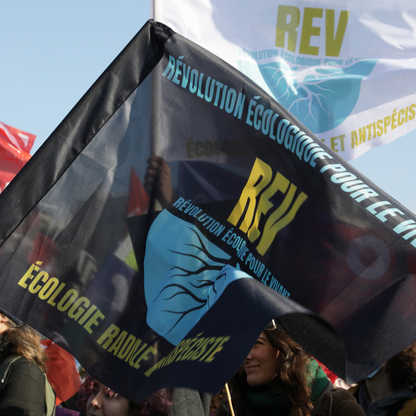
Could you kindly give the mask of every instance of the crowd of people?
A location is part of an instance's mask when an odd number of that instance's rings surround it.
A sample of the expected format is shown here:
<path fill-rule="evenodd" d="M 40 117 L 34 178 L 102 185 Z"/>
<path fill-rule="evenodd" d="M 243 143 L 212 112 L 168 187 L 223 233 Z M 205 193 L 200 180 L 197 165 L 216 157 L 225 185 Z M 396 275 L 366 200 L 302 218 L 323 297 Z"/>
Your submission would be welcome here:
<path fill-rule="evenodd" d="M 260 335 L 240 368 L 220 393 L 213 395 L 185 388 L 161 389 L 140 403 L 133 403 L 89 375 L 85 375 L 77 395 L 76 408 L 68 408 L 63 404 L 55 407 L 55 397 L 47 376 L 47 355 L 41 345 L 41 337 L 37 332 L 2 310 L 0 318 L 0 416 L 132 416 L 320 416 L 416 416 L 416 371 L 415 367 L 416 345 L 410 346 L 393 357 L 368 377 L 349 389 L 333 385 L 319 363 L 288 335 L 277 319 L 273 321 Z"/>

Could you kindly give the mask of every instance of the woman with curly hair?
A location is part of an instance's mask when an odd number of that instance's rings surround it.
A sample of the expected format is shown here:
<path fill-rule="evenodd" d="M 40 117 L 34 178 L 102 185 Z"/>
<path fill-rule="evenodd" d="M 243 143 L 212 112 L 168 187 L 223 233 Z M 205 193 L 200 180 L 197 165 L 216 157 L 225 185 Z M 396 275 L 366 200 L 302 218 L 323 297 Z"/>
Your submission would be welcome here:
<path fill-rule="evenodd" d="M 47 356 L 40 343 L 41 337 L 37 332 L 10 315 L 6 311 L 0 310 L 0 364 L 4 364 L 2 378 L 7 366 L 11 363 L 5 379 L 0 387 L 0 415 L 5 416 L 43 416 L 47 414 L 54 414 L 54 402 L 48 410 L 47 407 L 45 391 L 48 382 L 45 378 Z"/>
<path fill-rule="evenodd" d="M 171 400 L 170 395 L 166 389 L 160 390 L 145 400 L 138 403 L 133 403 L 99 382 L 88 374 L 81 387 L 80 392 L 81 399 L 77 403 L 81 411 L 81 415 L 94 416 L 164 416 L 168 414 L 171 404 Z"/>
<path fill-rule="evenodd" d="M 375 415 L 379 416 L 416 415 L 416 344 L 412 344 L 394 356 L 385 363 L 377 370 L 356 386 L 349 390 L 355 397 L 364 410 L 366 415 L 371 416 Z"/>
<path fill-rule="evenodd" d="M 273 320 L 273 326 L 267 328 L 260 335 L 242 366 L 229 383 L 231 398 L 231 402 L 235 416 L 311 416 L 321 416 L 325 415 L 340 416 L 364 416 L 363 412 L 352 395 L 343 389 L 335 390 L 318 363 L 311 357 L 287 333 L 280 331 Z M 228 399 L 224 399 L 216 412 L 217 416 L 232 415 L 231 406 Z"/>

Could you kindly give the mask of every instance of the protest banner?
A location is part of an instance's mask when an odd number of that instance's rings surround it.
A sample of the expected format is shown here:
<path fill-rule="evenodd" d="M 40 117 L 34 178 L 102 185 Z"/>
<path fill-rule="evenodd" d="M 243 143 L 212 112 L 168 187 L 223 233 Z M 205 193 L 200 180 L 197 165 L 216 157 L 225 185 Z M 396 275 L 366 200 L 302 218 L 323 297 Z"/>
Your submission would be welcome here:
<path fill-rule="evenodd" d="M 226 2 L 219 0 L 153 0 L 153 17 L 215 54 L 251 78 L 335 152 L 347 161 L 352 160 L 374 147 L 386 144 L 416 129 L 416 95 L 414 85 L 416 62 L 414 52 L 416 45 L 415 26 L 416 4 L 407 0 L 381 2 L 374 0 L 346 1 L 319 0 L 309 1 L 261 0 L 257 2 L 232 0 Z"/>
<path fill-rule="evenodd" d="M 184 386 L 215 393 L 231 378 L 270 319 L 278 316 L 290 335 L 333 372 L 348 381 L 359 381 L 384 361 L 416 340 L 414 293 L 415 289 L 416 217 L 357 172 L 245 75 L 161 23 L 148 22 L 100 77 L 0 196 L 0 306 L 70 352 L 89 373 L 123 396 L 139 401 L 162 387 Z"/>

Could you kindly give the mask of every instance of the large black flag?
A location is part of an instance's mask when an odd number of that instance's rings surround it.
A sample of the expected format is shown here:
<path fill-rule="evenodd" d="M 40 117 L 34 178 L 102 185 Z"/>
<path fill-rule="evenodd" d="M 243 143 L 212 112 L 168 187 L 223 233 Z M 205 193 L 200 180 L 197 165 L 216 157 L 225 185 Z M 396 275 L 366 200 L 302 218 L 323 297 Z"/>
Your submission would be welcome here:
<path fill-rule="evenodd" d="M 138 401 L 160 387 L 186 386 L 215 393 L 233 375 L 258 335 L 272 317 L 279 316 L 287 331 L 318 359 L 347 381 L 359 380 L 398 351 L 416 340 L 415 316 L 416 217 L 339 158 L 268 95 L 239 72 L 162 24 L 149 21 L 78 103 L 0 197 L 0 306 L 72 353 L 91 374 L 126 397 Z"/>

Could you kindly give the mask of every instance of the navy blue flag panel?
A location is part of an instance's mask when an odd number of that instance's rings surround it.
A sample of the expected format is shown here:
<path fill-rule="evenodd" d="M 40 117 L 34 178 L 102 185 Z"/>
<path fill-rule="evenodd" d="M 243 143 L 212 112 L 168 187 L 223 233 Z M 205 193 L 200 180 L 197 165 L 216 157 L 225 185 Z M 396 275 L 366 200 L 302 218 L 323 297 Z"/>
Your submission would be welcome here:
<path fill-rule="evenodd" d="M 216 393 L 240 366 L 260 332 L 274 316 L 279 318 L 289 334 L 308 351 L 346 381 L 359 381 L 390 357 L 416 340 L 415 269 L 416 217 L 353 169 L 250 80 L 211 54 L 161 24 L 149 21 L 90 89 L 0 197 L 1 240 L 0 255 L 0 306 L 71 352 L 92 375 L 132 401 L 142 399 L 161 387 L 183 386 Z"/>

